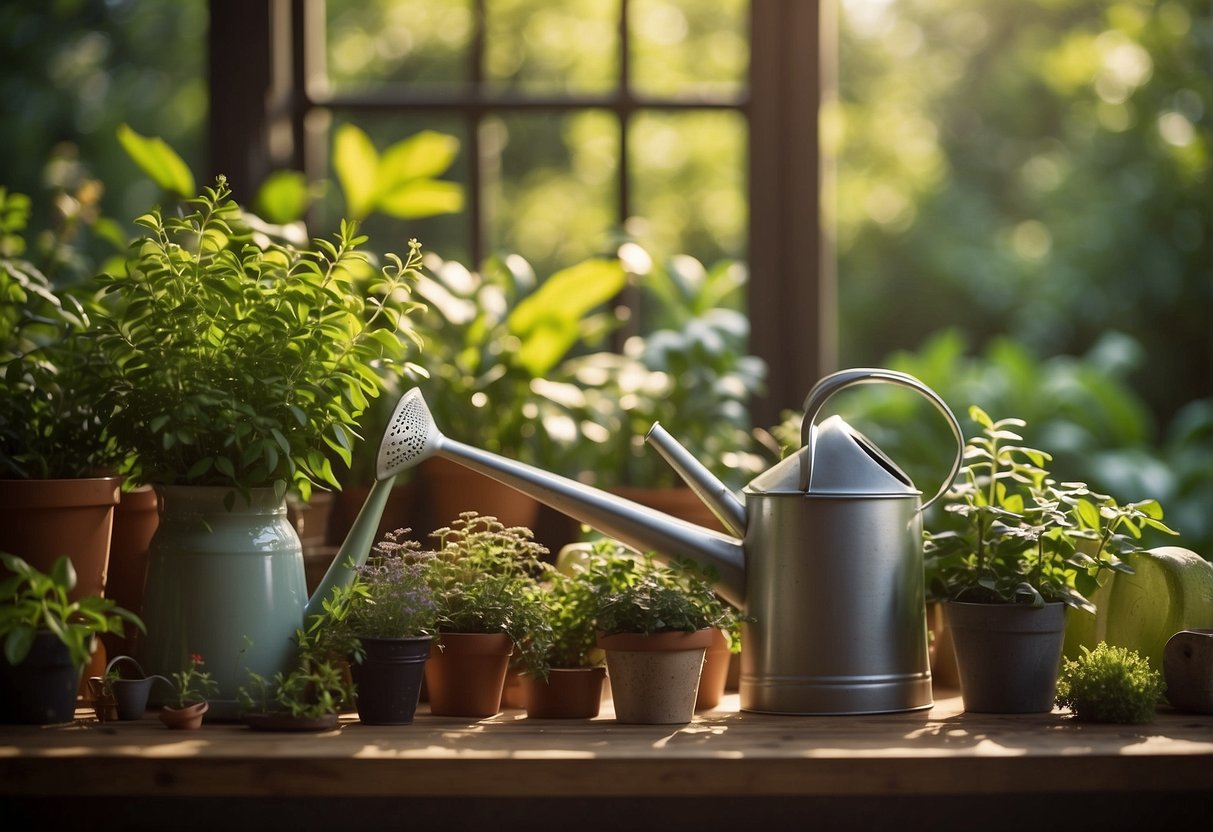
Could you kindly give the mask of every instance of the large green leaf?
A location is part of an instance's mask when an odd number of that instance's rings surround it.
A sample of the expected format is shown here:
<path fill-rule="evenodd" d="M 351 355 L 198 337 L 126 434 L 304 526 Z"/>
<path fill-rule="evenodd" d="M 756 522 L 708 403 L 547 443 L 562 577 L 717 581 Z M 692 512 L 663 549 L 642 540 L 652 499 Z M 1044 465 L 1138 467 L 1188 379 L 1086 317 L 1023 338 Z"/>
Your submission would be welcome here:
<path fill-rule="evenodd" d="M 626 276 L 618 260 L 590 259 L 553 274 L 534 293 L 520 301 L 506 320 L 507 328 L 522 342 L 517 357 L 520 363 L 536 377 L 541 377 L 559 362 L 580 336 L 580 321 L 594 308 L 610 300 L 624 287 Z"/>
<path fill-rule="evenodd" d="M 378 209 L 385 214 L 404 219 L 412 219 L 459 212 L 463 206 L 463 189 L 458 183 L 427 179 L 406 182 L 391 190 L 381 193 L 377 202 Z"/>
<path fill-rule="evenodd" d="M 117 137 L 121 145 L 134 162 L 160 187 L 183 197 L 195 195 L 195 184 L 193 175 L 188 166 L 168 144 L 158 137 L 144 137 L 124 123 L 118 128 Z"/>
<path fill-rule="evenodd" d="M 379 162 L 379 174 L 381 185 L 386 191 L 405 181 L 435 177 L 446 171 L 454 161 L 459 149 L 459 140 L 450 135 L 427 130 L 396 143 L 386 149 Z"/>
<path fill-rule="evenodd" d="M 310 195 L 306 177 L 301 171 L 281 170 L 273 173 L 263 182 L 257 193 L 255 203 L 259 215 L 271 223 L 282 224 L 301 219 L 307 208 Z"/>
<path fill-rule="evenodd" d="M 336 132 L 334 140 L 334 168 L 344 193 L 349 218 L 357 220 L 366 217 L 375 207 L 379 159 L 378 153 L 368 135 L 354 124 L 343 124 Z"/>

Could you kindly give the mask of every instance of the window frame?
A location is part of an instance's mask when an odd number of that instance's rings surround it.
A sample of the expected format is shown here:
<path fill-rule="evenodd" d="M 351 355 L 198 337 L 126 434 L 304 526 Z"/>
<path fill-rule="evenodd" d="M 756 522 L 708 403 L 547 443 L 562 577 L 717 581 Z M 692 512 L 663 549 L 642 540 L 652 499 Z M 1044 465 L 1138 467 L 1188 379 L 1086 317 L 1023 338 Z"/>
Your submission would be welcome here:
<path fill-rule="evenodd" d="M 823 204 L 832 191 L 831 164 L 821 151 L 818 113 L 835 92 L 835 7 L 829 0 L 749 0 L 750 62 L 747 88 L 735 99 L 686 100 L 637 97 L 629 87 L 628 0 L 620 0 L 620 88 L 601 96 L 565 96 L 488 93 L 480 88 L 485 0 L 473 0 L 476 17 L 470 86 L 449 97 L 400 91 L 369 94 L 330 92 L 324 83 L 324 0 L 273 0 L 251 4 L 237 0 L 209 0 L 210 170 L 227 174 L 238 199 L 249 200 L 251 186 L 276 169 L 290 168 L 320 177 L 327 166 L 327 127 L 318 127 L 313 112 L 461 112 L 469 126 L 467 209 L 473 230 L 472 262 L 480 263 L 485 250 L 477 123 L 488 114 L 525 111 L 570 111 L 585 108 L 611 111 L 619 118 L 619 168 L 616 184 L 621 221 L 628 217 L 630 200 L 627 131 L 630 119 L 641 110 L 675 111 L 725 109 L 740 113 L 748 125 L 747 309 L 751 320 L 750 350 L 768 363 L 766 392 L 751 403 L 754 425 L 775 425 L 783 409 L 798 408 L 814 382 L 837 365 L 835 268 Z"/>

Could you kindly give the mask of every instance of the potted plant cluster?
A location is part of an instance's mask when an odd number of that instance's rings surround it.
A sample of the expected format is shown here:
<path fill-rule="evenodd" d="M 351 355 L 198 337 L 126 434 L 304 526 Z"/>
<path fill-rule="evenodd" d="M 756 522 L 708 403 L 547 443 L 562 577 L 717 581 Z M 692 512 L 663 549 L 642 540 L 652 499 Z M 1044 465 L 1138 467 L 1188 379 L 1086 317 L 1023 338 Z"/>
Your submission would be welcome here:
<path fill-rule="evenodd" d="M 103 632 L 122 632 L 125 625 L 144 627 L 139 617 L 100 596 L 90 595 L 72 600 L 70 595 L 76 584 L 76 574 L 69 557 L 61 556 L 47 574 L 17 556 L 0 552 L 0 559 L 7 574 L 0 583 L 0 632 L 4 653 L 0 666 L 0 721 L 42 725 L 72 721 L 83 672 L 96 646 L 96 637 Z"/>
<path fill-rule="evenodd" d="M 1104 570 L 1132 571 L 1121 557 L 1134 545 L 1115 535 L 1123 524 L 1139 531 L 1144 526 L 1172 533 L 1161 521 L 1161 511 L 1153 501 L 1119 508 L 1109 497 L 1092 493 L 1083 483 L 1057 483 L 1047 474 L 1048 453 L 1021 445 L 1022 419 L 993 420 L 976 405 L 969 412 L 982 431 L 966 443 L 966 463 L 946 499 L 945 509 L 957 519 L 957 528 L 927 533 L 925 561 L 930 594 L 941 600 L 955 651 L 965 709 L 978 712 L 1026 713 L 1052 710 L 1065 633 L 1067 606 L 1093 613 L 1094 607 L 1088 599 Z"/>
<path fill-rule="evenodd" d="M 533 540 L 533 532 L 525 527 L 506 527 L 493 516 L 464 511 L 455 522 L 432 533 L 438 544 L 427 571 L 437 613 L 437 649 L 425 666 L 425 678 L 432 715 L 488 717 L 499 712 L 505 676 L 513 655 L 523 667 L 532 662 L 532 654 L 542 651 L 549 638 L 549 625 L 539 601 L 541 579 L 552 570 L 543 559 L 548 550 Z"/>
<path fill-rule="evenodd" d="M 208 656 L 236 656 L 246 635 L 253 640 L 247 666 L 266 677 L 289 667 L 306 597 L 298 537 L 285 517 L 287 491 L 308 497 L 313 484 L 339 488 L 329 453 L 348 464 L 361 414 L 382 388 L 376 365 L 402 361 L 413 337 L 406 319 L 419 308 L 408 296 L 422 256 L 413 240 L 406 260 L 389 253 L 381 266 L 374 266 L 354 223 L 344 222 L 332 239 L 317 239 L 305 250 L 258 232 L 231 196 L 226 180 L 221 176 L 199 197 L 185 201 L 178 216 L 154 210 L 136 220 L 143 233 L 132 243 L 124 271 L 98 277 L 104 307 L 85 332 L 97 355 L 94 400 L 107 416 L 106 432 L 129 458 L 124 472 L 159 489 L 162 505 L 160 524 L 150 544 L 144 617 L 150 624 L 141 657 L 150 672 L 169 674 L 189 663 L 182 646 L 188 644 Z M 215 667 L 221 697 L 215 702 L 235 717 L 236 668 Z M 283 599 L 299 598 L 300 606 L 281 603 Z"/>
<path fill-rule="evenodd" d="M 684 561 L 675 561 L 667 566 L 655 563 L 649 556 L 638 558 L 614 558 L 610 563 L 610 571 L 595 584 L 595 618 L 598 645 L 605 653 L 617 721 L 631 723 L 673 724 L 689 722 L 693 717 L 706 652 L 722 629 L 733 633 L 738 625 L 736 612 L 716 596 L 699 567 Z"/>
<path fill-rule="evenodd" d="M 385 534 L 376 544 L 366 564 L 358 568 L 352 585 L 337 594 L 327 611 L 334 624 L 350 636 L 352 651 L 351 669 L 356 688 L 355 701 L 360 720 L 366 724 L 389 725 L 407 724 L 413 721 L 438 619 L 438 608 L 430 582 L 429 570 L 436 557 L 433 552 L 423 552 L 418 542 L 407 539 L 408 529 L 402 528 Z"/>

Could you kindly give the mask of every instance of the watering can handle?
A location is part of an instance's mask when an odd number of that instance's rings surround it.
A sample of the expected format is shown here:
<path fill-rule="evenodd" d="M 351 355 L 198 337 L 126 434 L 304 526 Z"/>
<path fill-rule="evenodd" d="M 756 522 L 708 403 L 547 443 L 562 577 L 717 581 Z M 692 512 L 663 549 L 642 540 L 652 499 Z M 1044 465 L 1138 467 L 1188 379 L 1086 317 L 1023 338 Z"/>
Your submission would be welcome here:
<path fill-rule="evenodd" d="M 957 443 L 957 451 L 951 470 L 937 493 L 922 505 L 923 511 L 946 493 L 961 468 L 964 452 L 964 439 L 960 425 L 946 403 L 931 389 L 909 374 L 885 369 L 857 368 L 837 372 L 823 378 L 812 389 L 805 400 L 801 434 L 802 446 L 807 449 L 801 456 L 801 490 L 807 490 L 811 473 L 813 449 L 810 442 L 812 426 L 826 401 L 842 389 L 859 384 L 874 383 L 890 383 L 909 388 L 921 394 L 930 401 L 945 418 Z"/>

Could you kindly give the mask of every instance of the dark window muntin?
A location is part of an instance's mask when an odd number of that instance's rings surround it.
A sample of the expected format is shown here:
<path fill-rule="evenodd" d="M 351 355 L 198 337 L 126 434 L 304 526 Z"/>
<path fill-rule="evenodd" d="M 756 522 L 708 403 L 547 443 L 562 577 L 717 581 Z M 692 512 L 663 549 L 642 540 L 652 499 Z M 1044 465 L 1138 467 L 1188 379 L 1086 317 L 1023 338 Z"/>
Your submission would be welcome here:
<path fill-rule="evenodd" d="M 248 198 L 250 186 L 276 168 L 293 168 L 321 178 L 327 164 L 327 130 L 308 129 L 309 115 L 323 111 L 461 113 L 469 127 L 468 206 L 472 262 L 479 262 L 484 250 L 477 125 L 489 114 L 515 112 L 567 112 L 591 108 L 614 112 L 620 123 L 617 189 L 621 221 L 627 218 L 630 199 L 627 130 L 631 117 L 640 110 L 685 111 L 719 109 L 740 112 L 748 124 L 748 311 L 752 321 L 751 350 L 769 363 L 768 392 L 751 407 L 755 425 L 773 425 L 782 409 L 798 407 L 814 381 L 836 365 L 835 302 L 832 250 L 823 226 L 820 195 L 830 176 L 818 139 L 818 109 L 833 89 L 833 3 L 816 0 L 750 0 L 750 72 L 745 92 L 739 97 L 681 99 L 640 97 L 631 93 L 629 79 L 627 0 L 620 0 L 620 85 L 611 94 L 590 96 L 542 96 L 484 90 L 482 66 L 485 0 L 475 0 L 476 26 L 471 53 L 470 83 L 439 93 L 386 88 L 368 92 L 329 92 L 324 83 L 324 0 L 268 0 L 263 4 L 234 0 L 210 0 L 211 169 L 228 174 L 238 198 Z"/>

